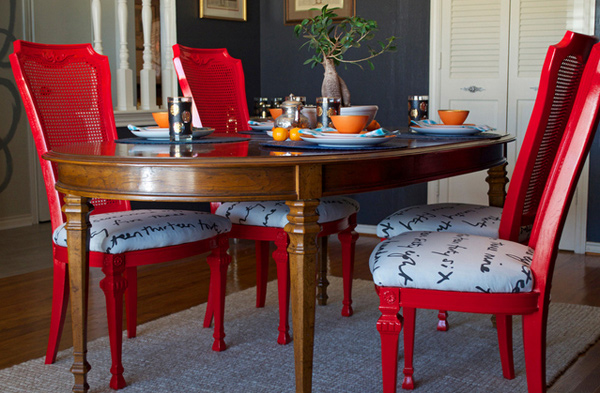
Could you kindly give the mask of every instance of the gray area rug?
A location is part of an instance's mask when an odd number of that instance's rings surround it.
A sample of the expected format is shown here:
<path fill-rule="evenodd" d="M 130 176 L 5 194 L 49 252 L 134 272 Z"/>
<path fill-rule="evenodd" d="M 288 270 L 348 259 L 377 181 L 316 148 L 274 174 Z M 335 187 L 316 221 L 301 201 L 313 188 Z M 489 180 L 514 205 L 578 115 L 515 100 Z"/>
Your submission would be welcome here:
<path fill-rule="evenodd" d="M 229 295 L 226 301 L 226 328 L 228 349 L 220 353 L 211 352 L 212 330 L 201 328 L 205 304 L 140 326 L 136 339 L 124 339 L 123 358 L 127 387 L 121 392 L 294 392 L 294 375 L 293 345 L 277 346 L 277 307 L 275 282 L 270 282 L 267 303 L 264 309 L 255 309 L 255 290 L 251 289 Z M 417 330 L 415 348 L 415 366 L 416 392 L 527 392 L 523 357 L 520 319 L 515 321 L 514 344 L 516 379 L 508 381 L 502 378 L 496 335 L 488 315 L 451 313 L 449 332 L 436 332 L 437 311 L 422 310 L 417 313 Z M 354 315 L 350 318 L 341 318 L 341 278 L 331 278 L 329 306 L 317 307 L 313 385 L 313 392 L 381 392 L 380 340 L 375 325 L 379 316 L 378 301 L 371 281 L 354 280 Z M 550 384 L 583 352 L 600 337 L 600 308 L 553 303 L 550 312 L 548 331 L 547 366 L 547 380 Z M 59 353 L 57 363 L 44 366 L 42 358 L 30 361 L 0 371 L 0 390 L 5 393 L 28 392 L 71 392 L 73 379 L 69 371 L 72 361 L 70 349 Z M 88 344 L 88 357 L 92 367 L 88 379 L 92 392 L 108 392 L 110 357 L 107 338 L 101 338 Z"/>

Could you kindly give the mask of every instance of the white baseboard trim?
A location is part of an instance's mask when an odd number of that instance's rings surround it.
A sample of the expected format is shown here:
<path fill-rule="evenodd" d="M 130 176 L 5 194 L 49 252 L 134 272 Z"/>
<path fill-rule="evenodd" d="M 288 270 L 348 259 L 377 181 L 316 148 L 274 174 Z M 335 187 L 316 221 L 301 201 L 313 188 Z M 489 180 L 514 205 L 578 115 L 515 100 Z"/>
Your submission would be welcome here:
<path fill-rule="evenodd" d="M 596 253 L 600 254 L 600 243 L 596 242 L 586 242 L 586 244 L 585 251 L 588 252 L 592 253 Z"/>
<path fill-rule="evenodd" d="M 376 225 L 370 225 L 358 224 L 355 229 L 359 234 L 372 235 L 376 235 Z"/>
<path fill-rule="evenodd" d="M 15 216 L 8 218 L 0 219 L 0 230 L 6 230 L 20 227 L 29 226 L 33 224 L 33 216 L 30 214 L 25 214 L 27 215 Z"/>

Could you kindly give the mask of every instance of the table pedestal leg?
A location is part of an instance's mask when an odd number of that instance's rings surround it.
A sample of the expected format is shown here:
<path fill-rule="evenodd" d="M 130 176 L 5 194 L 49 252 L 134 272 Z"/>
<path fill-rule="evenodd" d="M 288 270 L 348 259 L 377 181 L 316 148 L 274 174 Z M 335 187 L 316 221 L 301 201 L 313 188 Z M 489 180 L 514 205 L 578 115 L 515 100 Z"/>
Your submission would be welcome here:
<path fill-rule="evenodd" d="M 489 201 L 489 205 L 497 207 L 503 207 L 506 195 L 506 191 L 505 187 L 508 182 L 507 173 L 506 169 L 507 163 L 494 167 L 490 168 L 488 171 L 488 175 L 485 179 L 489 186 L 488 195 Z"/>
<path fill-rule="evenodd" d="M 316 209 L 319 200 L 285 202 L 291 210 L 288 216 L 289 224 L 284 227 L 289 236 L 290 242 L 288 249 L 289 256 L 291 285 L 291 297 L 296 385 L 296 392 L 310 392 L 312 387 L 312 370 L 314 335 L 316 288 L 317 236 L 320 230 L 317 220 Z"/>
<path fill-rule="evenodd" d="M 327 305 L 328 296 L 327 294 L 327 290 L 329 283 L 327 278 L 328 252 L 328 236 L 324 236 L 320 238 L 320 250 L 318 262 L 317 276 L 317 301 L 319 305 Z"/>
<path fill-rule="evenodd" d="M 67 218 L 66 229 L 67 233 L 70 287 L 70 295 L 73 338 L 73 364 L 71 368 L 74 378 L 73 392 L 88 392 L 87 374 L 91 367 L 87 361 L 87 309 L 89 274 L 88 253 L 87 255 L 89 236 L 88 232 L 90 225 L 88 219 L 89 212 L 93 209 L 87 198 L 70 195 L 66 195 L 63 210 Z"/>

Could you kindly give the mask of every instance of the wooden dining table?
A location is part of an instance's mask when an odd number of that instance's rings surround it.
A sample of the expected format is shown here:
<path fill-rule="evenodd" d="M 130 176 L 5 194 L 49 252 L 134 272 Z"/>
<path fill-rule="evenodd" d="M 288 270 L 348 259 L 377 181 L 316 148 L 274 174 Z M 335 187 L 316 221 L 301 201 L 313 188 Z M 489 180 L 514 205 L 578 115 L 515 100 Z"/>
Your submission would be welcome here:
<path fill-rule="evenodd" d="M 64 211 L 67 221 L 70 292 L 73 333 L 73 358 L 74 392 L 88 392 L 87 373 L 90 368 L 87 359 L 87 324 L 88 262 L 86 252 L 90 227 L 87 214 L 93 209 L 89 199 L 95 197 L 141 201 L 178 202 L 248 201 L 257 200 L 285 200 L 290 209 L 289 222 L 285 229 L 290 239 L 288 250 L 291 276 L 291 296 L 296 386 L 296 392 L 311 392 L 312 384 L 316 286 L 317 235 L 320 230 L 316 209 L 322 196 L 353 194 L 404 186 L 495 167 L 488 177 L 494 195 L 503 196 L 505 182 L 505 145 L 515 139 L 509 135 L 500 135 L 495 138 L 476 138 L 444 137 L 419 139 L 406 134 L 371 148 L 309 148 L 296 142 L 274 142 L 267 138 L 241 134 L 211 135 L 193 144 L 145 143 L 128 140 L 109 142 L 94 142 L 60 147 L 50 151 L 43 157 L 53 162 L 57 169 L 56 189 L 65 194 Z"/>

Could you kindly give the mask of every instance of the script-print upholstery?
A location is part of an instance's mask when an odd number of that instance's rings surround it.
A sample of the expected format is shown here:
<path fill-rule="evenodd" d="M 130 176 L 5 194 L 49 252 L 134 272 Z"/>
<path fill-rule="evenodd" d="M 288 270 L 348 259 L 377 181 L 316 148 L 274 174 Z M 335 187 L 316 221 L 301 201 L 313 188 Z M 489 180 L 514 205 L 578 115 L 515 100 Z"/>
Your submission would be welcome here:
<path fill-rule="evenodd" d="M 466 233 L 476 233 L 477 235 L 498 238 L 502 208 L 492 206 L 458 203 L 438 203 L 440 204 L 411 206 L 400 210 L 383 219 L 377 226 L 377 236 L 381 238 L 389 238 L 408 231 L 426 231 Z M 530 237 L 531 225 L 521 227 L 519 234 L 519 242 L 524 242 Z"/>
<path fill-rule="evenodd" d="M 533 254 L 533 249 L 521 244 L 482 236 L 444 232 L 407 232 L 379 243 L 371 255 L 369 265 L 376 285 L 382 287 L 417 288 L 450 291 L 498 293 L 507 293 L 530 292 L 533 287 L 533 278 L 529 267 Z"/>
<path fill-rule="evenodd" d="M 229 202 L 221 204 L 214 214 L 226 217 L 235 224 L 271 227 L 284 227 L 288 222 L 287 216 L 289 213 L 289 208 L 284 201 L 253 201 L 249 202 Z M 359 212 L 359 205 L 355 200 L 345 197 L 325 197 L 320 199 L 320 203 L 316 210 L 319 217 L 318 222 L 321 223 L 335 221 Z"/>
<path fill-rule="evenodd" d="M 177 245 L 210 238 L 219 234 L 226 233 L 231 230 L 231 222 L 225 218 L 204 212 L 177 210 L 147 209 L 149 210 L 136 210 L 99 214 L 90 216 L 91 229 L 89 250 L 111 254 L 120 254 L 125 252 Z M 67 233 L 64 223 L 53 232 L 53 241 L 57 246 L 67 247 Z"/>

